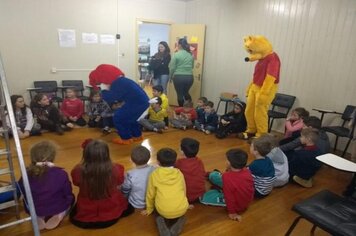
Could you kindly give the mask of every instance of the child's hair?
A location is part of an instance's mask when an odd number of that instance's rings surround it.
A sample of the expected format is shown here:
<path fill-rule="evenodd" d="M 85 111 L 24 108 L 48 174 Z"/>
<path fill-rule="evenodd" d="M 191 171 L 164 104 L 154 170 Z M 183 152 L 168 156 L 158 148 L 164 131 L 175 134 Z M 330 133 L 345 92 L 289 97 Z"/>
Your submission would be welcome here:
<path fill-rule="evenodd" d="M 157 159 L 162 167 L 169 167 L 174 166 L 175 162 L 176 162 L 177 154 L 173 149 L 169 148 L 161 148 L 157 153 Z"/>
<path fill-rule="evenodd" d="M 301 136 L 302 136 L 309 140 L 314 144 L 318 141 L 319 137 L 319 131 L 317 129 L 311 128 L 303 128 L 301 132 Z"/>
<path fill-rule="evenodd" d="M 263 136 L 265 140 L 269 142 L 271 146 L 271 149 L 273 149 L 273 148 L 278 146 L 278 141 L 277 136 L 269 133 L 267 134 L 261 135 Z"/>
<path fill-rule="evenodd" d="M 157 91 L 161 93 L 163 93 L 163 89 L 162 85 L 155 85 L 157 86 L 153 86 L 152 89 Z"/>
<path fill-rule="evenodd" d="M 214 103 L 212 101 L 208 101 L 206 104 L 206 106 L 213 108 L 214 108 Z"/>
<path fill-rule="evenodd" d="M 234 99 L 233 102 L 235 106 L 239 106 L 242 112 L 244 112 L 246 105 L 244 102 L 239 99 Z"/>
<path fill-rule="evenodd" d="M 23 100 L 23 96 L 19 95 L 13 95 L 10 97 L 14 113 L 15 111 L 16 113 L 16 105 L 17 99 L 22 98 Z M 27 105 L 25 105 L 22 109 L 21 107 L 21 112 L 23 116 L 26 116 L 26 109 Z"/>
<path fill-rule="evenodd" d="M 157 104 L 162 105 L 162 99 L 159 97 L 154 97 L 156 98 L 156 102 L 152 104 Z"/>
<path fill-rule="evenodd" d="M 186 157 L 191 158 L 197 157 L 196 156 L 199 151 L 199 147 L 200 143 L 196 140 L 191 138 L 183 138 L 181 141 L 181 149 Z"/>
<path fill-rule="evenodd" d="M 45 164 L 48 162 L 52 162 L 55 160 L 56 152 L 57 152 L 56 147 L 52 142 L 48 141 L 42 141 L 31 147 L 30 153 L 31 163 L 27 169 L 28 174 L 31 176 L 35 176 L 39 177 L 43 175 L 47 170 L 49 166 Z M 43 163 L 39 166 L 38 164 L 39 162 Z"/>
<path fill-rule="evenodd" d="M 209 100 L 205 97 L 201 97 L 197 99 L 203 102 L 203 104 L 206 104 L 208 101 Z"/>
<path fill-rule="evenodd" d="M 320 128 L 321 130 L 321 121 L 318 117 L 314 116 L 310 116 L 303 119 L 303 121 L 305 126 L 314 128 L 319 130 Z"/>
<path fill-rule="evenodd" d="M 246 166 L 248 157 L 248 154 L 244 151 L 243 150 L 238 148 L 233 148 L 235 149 L 231 149 L 226 152 L 226 156 L 231 166 L 232 167 L 236 169 L 241 169 Z"/>
<path fill-rule="evenodd" d="M 35 95 L 31 102 L 31 105 L 30 103 L 31 108 L 34 107 L 39 106 L 39 102 L 43 99 L 43 97 L 47 96 L 47 95 L 43 93 L 39 93 Z"/>
<path fill-rule="evenodd" d="M 304 120 L 306 117 L 309 117 L 309 113 L 306 109 L 302 107 L 297 107 L 299 108 L 296 108 L 293 110 L 300 118 Z"/>
<path fill-rule="evenodd" d="M 107 144 L 103 141 L 99 140 L 91 140 L 86 146 L 83 152 L 83 155 L 81 169 L 81 174 L 82 184 L 84 188 L 88 190 L 88 194 L 90 199 L 94 199 L 96 200 L 105 198 L 109 196 L 109 192 L 112 181 L 112 170 L 113 166 L 110 157 L 109 148 Z"/>
<path fill-rule="evenodd" d="M 145 147 L 141 145 L 140 145 L 133 148 L 131 154 L 131 160 L 137 165 L 142 165 L 147 164 L 150 158 L 150 151 Z"/>
<path fill-rule="evenodd" d="M 254 149 L 262 156 L 266 156 L 272 149 L 272 147 L 269 136 L 263 135 L 262 136 L 258 138 L 253 140 L 252 143 L 254 147 Z"/>
<path fill-rule="evenodd" d="M 101 94 L 100 90 L 92 90 L 90 93 L 90 100 L 92 100 L 94 96 L 99 95 L 101 98 Z"/>
<path fill-rule="evenodd" d="M 193 106 L 193 105 L 192 101 L 188 100 L 185 100 L 183 104 L 183 107 L 186 108 L 192 108 Z"/>

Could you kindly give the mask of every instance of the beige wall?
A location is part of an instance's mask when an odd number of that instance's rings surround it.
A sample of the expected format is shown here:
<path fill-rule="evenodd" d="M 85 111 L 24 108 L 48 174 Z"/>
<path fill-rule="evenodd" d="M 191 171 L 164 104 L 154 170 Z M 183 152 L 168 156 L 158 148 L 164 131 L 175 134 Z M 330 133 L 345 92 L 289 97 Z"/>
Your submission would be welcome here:
<path fill-rule="evenodd" d="M 100 0 L 62 0 L 58 1 L 54 0 L 1 0 L 0 5 L 0 49 L 11 94 L 21 94 L 28 98 L 27 87 L 33 87 L 33 80 L 55 80 L 60 81 L 66 79 L 82 79 L 86 84 L 89 71 L 101 63 L 117 64 L 131 78 L 135 76 L 136 65 L 135 61 L 136 35 L 136 18 L 143 18 L 149 20 L 157 20 L 180 23 L 184 23 L 185 17 L 185 2 L 170 0 Z M 81 43 L 81 36 L 82 32 L 102 34 L 121 34 L 121 39 L 114 45 L 103 45 L 99 44 L 91 45 Z M 77 44 L 75 48 L 59 48 L 57 29 L 76 29 Z M 59 69 L 74 69 L 74 71 L 53 73 L 50 72 L 52 67 Z"/>
<path fill-rule="evenodd" d="M 347 104 L 356 104 L 356 46 L 354 42 L 356 37 L 356 1 L 350 0 L 335 1 L 331 0 L 261 0 L 240 1 L 235 0 L 196 0 L 187 3 L 187 23 L 202 23 L 207 25 L 206 49 L 205 54 L 203 89 L 204 94 L 210 98 L 217 98 L 220 92 L 225 91 L 237 92 L 240 96 L 244 98 L 245 89 L 252 76 L 255 63 L 245 63 L 243 58 L 247 55 L 243 48 L 243 36 L 251 34 L 261 34 L 270 39 L 281 59 L 281 79 L 279 92 L 297 96 L 296 106 L 302 106 L 310 110 L 315 107 L 328 109 L 342 112 Z M 335 116 L 331 115 L 326 117 L 324 125 L 330 124 Z M 273 127 L 282 131 L 284 121 L 280 121 Z M 314 116 L 319 114 L 311 112 Z"/>

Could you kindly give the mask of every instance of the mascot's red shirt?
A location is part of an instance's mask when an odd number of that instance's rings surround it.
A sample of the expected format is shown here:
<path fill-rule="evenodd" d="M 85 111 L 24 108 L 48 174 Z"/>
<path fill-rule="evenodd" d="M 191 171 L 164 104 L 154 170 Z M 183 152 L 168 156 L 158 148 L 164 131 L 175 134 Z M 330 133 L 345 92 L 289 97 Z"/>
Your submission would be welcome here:
<path fill-rule="evenodd" d="M 259 60 L 256 65 L 253 77 L 253 83 L 261 87 L 262 86 L 267 74 L 268 74 L 276 78 L 275 83 L 276 84 L 280 83 L 279 82 L 280 62 L 280 60 L 277 54 L 273 52 L 274 53 L 270 54 L 264 58 Z"/>

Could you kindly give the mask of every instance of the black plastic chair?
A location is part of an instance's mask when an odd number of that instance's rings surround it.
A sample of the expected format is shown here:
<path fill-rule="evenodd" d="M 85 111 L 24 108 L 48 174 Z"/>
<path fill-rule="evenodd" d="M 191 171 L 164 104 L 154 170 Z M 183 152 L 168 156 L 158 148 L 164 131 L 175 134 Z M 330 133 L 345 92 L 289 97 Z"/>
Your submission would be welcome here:
<path fill-rule="evenodd" d="M 47 95 L 49 99 L 53 102 L 57 102 L 57 103 L 59 107 L 60 102 L 64 101 L 63 100 L 62 97 L 58 96 L 57 94 L 58 90 L 57 81 L 34 81 L 34 88 L 28 88 L 28 92 L 29 90 L 31 101 L 33 97 L 33 92 L 38 93 L 42 93 Z"/>
<path fill-rule="evenodd" d="M 239 97 L 238 96 L 237 94 L 226 92 L 224 92 L 220 94 L 219 100 L 216 111 L 218 114 L 220 105 L 221 102 L 225 102 L 225 107 L 224 114 L 228 113 L 227 112 L 229 103 L 233 104 L 235 98 Z"/>
<path fill-rule="evenodd" d="M 82 100 L 83 102 L 91 100 L 90 99 L 89 97 L 84 95 L 84 89 L 85 91 L 84 85 L 82 80 L 62 80 L 62 93 L 64 98 L 64 90 L 67 88 L 72 88 L 79 93 L 78 96 L 78 98 Z"/>
<path fill-rule="evenodd" d="M 345 155 L 350 143 L 354 136 L 354 133 L 356 121 L 354 121 L 351 127 L 347 127 L 348 122 L 350 121 L 352 117 L 351 116 L 355 110 L 356 106 L 348 105 L 347 105 L 343 113 L 335 112 L 329 112 L 323 111 L 324 114 L 330 113 L 334 114 L 338 114 L 341 115 L 342 123 L 340 126 L 323 126 L 322 129 L 326 132 L 333 133 L 336 137 L 335 141 L 334 150 L 335 151 L 337 147 L 339 137 L 343 137 L 348 138 L 348 141 L 343 152 L 342 157 Z"/>
<path fill-rule="evenodd" d="M 268 112 L 268 122 L 269 126 L 268 128 L 268 132 L 270 132 L 273 124 L 275 118 L 276 119 L 287 118 L 288 114 L 290 110 L 293 106 L 296 98 L 295 96 L 288 95 L 286 94 L 276 93 L 275 97 L 271 103 L 272 107 Z"/>
<path fill-rule="evenodd" d="M 304 218 L 313 224 L 311 231 L 312 236 L 317 226 L 332 235 L 355 236 L 356 234 L 356 200 L 351 198 L 342 197 L 327 190 L 324 190 L 296 204 L 291 209 L 300 215 L 294 221 L 288 230 L 285 235 L 289 236 L 297 225 L 300 219 Z"/>

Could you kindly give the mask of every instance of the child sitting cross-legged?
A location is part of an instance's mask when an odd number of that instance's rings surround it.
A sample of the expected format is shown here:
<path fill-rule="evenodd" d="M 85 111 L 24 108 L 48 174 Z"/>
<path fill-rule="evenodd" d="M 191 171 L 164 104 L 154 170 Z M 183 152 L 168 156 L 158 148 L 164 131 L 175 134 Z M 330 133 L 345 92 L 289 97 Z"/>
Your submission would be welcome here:
<path fill-rule="evenodd" d="M 245 108 L 246 104 L 243 102 L 239 100 L 234 100 L 234 107 L 232 111 L 222 116 L 215 134 L 216 137 L 221 139 L 226 137 L 231 134 L 234 133 L 238 134 L 246 130 L 247 123 L 246 120 L 244 113 Z"/>
<path fill-rule="evenodd" d="M 171 123 L 174 128 L 185 130 L 188 128 L 193 126 L 193 121 L 197 119 L 197 115 L 195 110 L 191 101 L 187 100 L 186 100 L 183 105 L 183 107 L 179 107 L 174 110 L 173 119 L 170 120 Z"/>
<path fill-rule="evenodd" d="M 161 107 L 166 110 L 168 111 L 169 107 L 169 103 L 168 98 L 164 92 L 163 94 L 163 89 L 162 85 L 157 85 L 152 87 L 152 91 L 153 97 L 160 97 L 162 101 Z"/>
<path fill-rule="evenodd" d="M 111 161 L 109 149 L 108 145 L 104 141 L 98 140 L 86 140 L 82 146 L 84 149 L 81 163 L 77 165 L 72 169 L 71 174 L 74 185 L 79 187 L 79 192 L 77 197 L 77 201 L 70 214 L 70 221 L 76 226 L 82 228 L 106 228 L 111 226 L 117 222 L 121 217 L 125 217 L 133 213 L 134 209 L 118 188 L 124 182 L 124 168 L 121 164 L 116 164 Z"/>
<path fill-rule="evenodd" d="M 121 186 L 121 190 L 128 198 L 129 203 L 135 208 L 141 209 L 146 207 L 145 201 L 148 178 L 151 173 L 156 167 L 147 164 L 150 158 L 150 151 L 146 147 L 142 146 L 137 146 L 132 149 L 131 155 L 131 159 L 137 167 L 127 172 L 124 183 Z"/>
<path fill-rule="evenodd" d="M 303 149 L 290 152 L 287 153 L 287 156 L 289 164 L 289 171 L 290 175 L 294 181 L 305 188 L 309 188 L 313 186 L 312 177 L 314 176 L 321 166 L 321 163 L 315 158 L 321 154 L 321 150 L 316 146 L 317 139 L 318 141 L 319 135 L 318 130 L 310 128 L 306 128 L 302 130 L 300 139 L 302 144 L 305 145 Z"/>
<path fill-rule="evenodd" d="M 36 213 L 38 226 L 40 230 L 45 229 L 53 229 L 57 227 L 69 211 L 74 201 L 74 196 L 72 192 L 72 186 L 67 173 L 61 168 L 55 166 L 54 161 L 57 153 L 56 146 L 52 143 L 48 141 L 41 141 L 33 146 L 30 151 L 31 163 L 27 169 L 28 179 Z M 22 177 L 19 181 L 19 185 L 22 193 L 25 193 Z M 24 204 L 26 212 L 29 212 L 27 204 Z M 26 203 L 26 194 L 24 200 Z"/>
<path fill-rule="evenodd" d="M 87 107 L 87 113 L 89 118 L 88 125 L 89 127 L 93 128 L 95 127 L 102 128 L 102 133 L 107 134 L 111 132 L 111 128 L 109 127 L 113 127 L 113 113 L 109 105 L 103 100 L 101 96 L 100 91 L 97 91 L 93 90 L 90 96 L 90 102 L 88 106 Z"/>
<path fill-rule="evenodd" d="M 250 149 L 250 153 L 256 158 L 248 167 L 252 174 L 254 180 L 255 192 L 255 197 L 260 198 L 267 196 L 272 190 L 275 179 L 275 170 L 273 164 L 271 160 L 267 155 L 272 150 L 272 146 L 268 136 L 265 135 L 253 140 Z"/>
<path fill-rule="evenodd" d="M 159 97 L 155 97 L 155 102 L 153 101 L 150 106 L 148 112 L 148 116 L 149 117 L 140 119 L 139 122 L 143 127 L 146 131 L 147 130 L 159 133 L 163 133 L 163 129 L 166 129 L 168 124 L 168 115 L 166 110 L 161 107 L 162 101 L 163 100 Z"/>
<path fill-rule="evenodd" d="M 199 115 L 197 120 L 196 120 L 194 125 L 197 130 L 204 132 L 204 133 L 209 134 L 213 132 L 217 129 L 218 123 L 218 116 L 214 109 L 214 103 L 210 101 L 209 100 L 205 106 L 203 114 L 200 118 Z"/>
<path fill-rule="evenodd" d="M 174 167 L 177 157 L 177 153 L 173 150 L 169 148 L 161 148 L 157 154 L 157 161 L 160 166 L 151 173 L 148 183 L 146 197 L 146 209 L 140 213 L 143 215 L 149 215 L 155 210 L 157 214 L 156 221 L 160 236 L 173 235 L 179 235 L 183 228 L 185 221 L 184 215 L 188 209 L 189 205 L 186 195 L 184 177 L 180 170 Z"/>
<path fill-rule="evenodd" d="M 201 199 L 201 203 L 209 205 L 226 206 L 228 213 L 229 219 L 241 221 L 240 213 L 245 211 L 254 198 L 254 182 L 250 171 L 246 167 L 247 160 L 248 156 L 247 153 L 240 149 L 231 149 L 226 153 L 227 161 L 227 168 L 226 172 L 222 174 L 218 171 L 214 171 L 209 174 L 209 181 L 215 186 L 221 189 L 222 187 L 222 192 L 218 189 L 214 189 L 207 191 Z"/>
<path fill-rule="evenodd" d="M 198 200 L 205 192 L 205 176 L 206 174 L 203 162 L 197 156 L 199 151 L 199 147 L 200 143 L 196 140 L 191 138 L 183 138 L 181 141 L 181 150 L 183 154 L 183 158 L 177 160 L 175 167 L 179 169 L 183 173 L 186 185 L 187 197 L 190 204 Z"/>
<path fill-rule="evenodd" d="M 80 126 L 85 126 L 86 122 L 83 117 L 84 111 L 84 106 L 83 101 L 78 98 L 77 99 L 76 91 L 75 89 L 67 88 L 66 91 L 66 98 L 64 98 L 62 104 L 60 108 L 65 118 L 68 122 L 71 122 L 76 124 Z"/>

